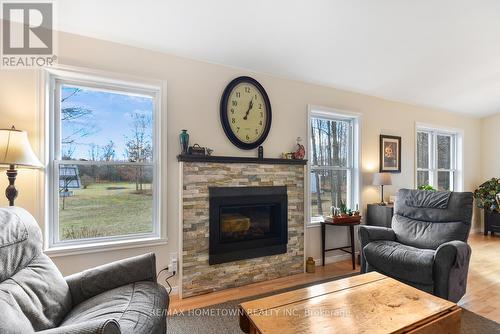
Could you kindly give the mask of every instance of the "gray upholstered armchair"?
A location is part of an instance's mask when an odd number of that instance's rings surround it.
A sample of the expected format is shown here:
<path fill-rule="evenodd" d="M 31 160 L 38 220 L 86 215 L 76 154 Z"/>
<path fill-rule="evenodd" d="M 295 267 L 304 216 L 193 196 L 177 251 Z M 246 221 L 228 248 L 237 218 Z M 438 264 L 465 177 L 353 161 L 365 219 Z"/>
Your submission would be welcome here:
<path fill-rule="evenodd" d="M 166 333 L 166 316 L 169 300 L 165 288 L 156 282 L 155 256 L 151 253 L 119 261 L 95 268 L 64 278 L 50 259 L 42 251 L 42 236 L 39 226 L 32 216 L 22 208 L 0 208 L 0 334 L 23 334 L 37 332 L 47 334 L 111 334 L 117 333 L 162 334 Z"/>
<path fill-rule="evenodd" d="M 368 226 L 364 225 L 360 227 L 359 234 L 361 245 L 361 272 L 377 271 L 420 289 L 426 291 L 442 298 L 456 302 L 465 294 L 469 261 L 471 253 L 471 249 L 467 242 L 471 225 L 473 200 L 470 192 L 433 192 L 418 190 L 401 189 L 398 194 L 391 228 Z"/>

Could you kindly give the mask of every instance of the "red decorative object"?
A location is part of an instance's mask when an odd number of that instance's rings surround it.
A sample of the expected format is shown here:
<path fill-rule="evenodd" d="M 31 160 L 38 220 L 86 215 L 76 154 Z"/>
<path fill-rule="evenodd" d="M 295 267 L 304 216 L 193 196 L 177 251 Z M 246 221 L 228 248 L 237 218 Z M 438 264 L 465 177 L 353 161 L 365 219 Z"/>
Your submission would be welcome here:
<path fill-rule="evenodd" d="M 299 137 L 297 139 L 297 149 L 293 154 L 293 159 L 297 159 L 301 160 L 304 159 L 305 155 L 305 146 L 299 143 L 303 140 Z"/>

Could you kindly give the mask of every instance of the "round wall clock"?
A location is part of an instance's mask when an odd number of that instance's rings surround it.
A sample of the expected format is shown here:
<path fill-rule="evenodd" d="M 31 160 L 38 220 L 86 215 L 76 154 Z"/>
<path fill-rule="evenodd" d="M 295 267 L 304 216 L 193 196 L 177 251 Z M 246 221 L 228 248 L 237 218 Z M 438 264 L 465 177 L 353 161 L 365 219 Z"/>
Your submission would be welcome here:
<path fill-rule="evenodd" d="M 272 118 L 271 105 L 267 94 L 262 85 L 253 78 L 245 76 L 241 76 L 233 80 L 228 84 L 223 93 L 220 106 L 220 117 L 223 128 L 227 136 L 234 145 L 242 149 L 254 149 L 264 142 L 270 130 Z"/>

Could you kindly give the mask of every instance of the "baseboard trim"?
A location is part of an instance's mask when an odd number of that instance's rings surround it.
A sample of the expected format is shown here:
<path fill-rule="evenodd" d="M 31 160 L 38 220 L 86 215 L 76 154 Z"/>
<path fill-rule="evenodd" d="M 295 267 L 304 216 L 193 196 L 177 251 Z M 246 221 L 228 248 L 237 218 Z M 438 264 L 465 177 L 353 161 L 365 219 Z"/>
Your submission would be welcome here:
<path fill-rule="evenodd" d="M 471 229 L 471 233 L 476 234 L 476 233 L 478 234 L 483 232 L 483 228 L 481 227 L 476 227 Z"/>
<path fill-rule="evenodd" d="M 352 259 L 350 254 L 340 254 L 338 255 L 334 255 L 326 256 L 325 259 L 325 264 L 339 262 Z M 316 266 L 321 266 L 322 264 L 321 258 L 315 258 Z M 355 255 L 357 257 L 359 253 L 358 250 L 357 252 L 356 250 Z M 356 258 L 356 262 L 357 262 L 357 258 Z"/>

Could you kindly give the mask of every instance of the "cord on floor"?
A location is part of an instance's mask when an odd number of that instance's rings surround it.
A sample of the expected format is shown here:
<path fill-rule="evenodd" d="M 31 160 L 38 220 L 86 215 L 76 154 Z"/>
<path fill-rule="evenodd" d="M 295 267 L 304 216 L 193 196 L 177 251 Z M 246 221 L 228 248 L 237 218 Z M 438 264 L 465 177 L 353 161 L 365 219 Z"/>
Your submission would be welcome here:
<path fill-rule="evenodd" d="M 171 285 L 168 281 L 168 280 L 176 275 L 176 271 L 173 271 L 171 275 L 170 275 L 165 278 L 165 281 L 169 288 L 168 293 L 170 295 L 173 289 Z M 157 281 L 160 275 L 163 271 L 167 271 L 168 269 L 168 267 L 159 271 L 159 273 L 157 275 L 156 279 Z"/>

